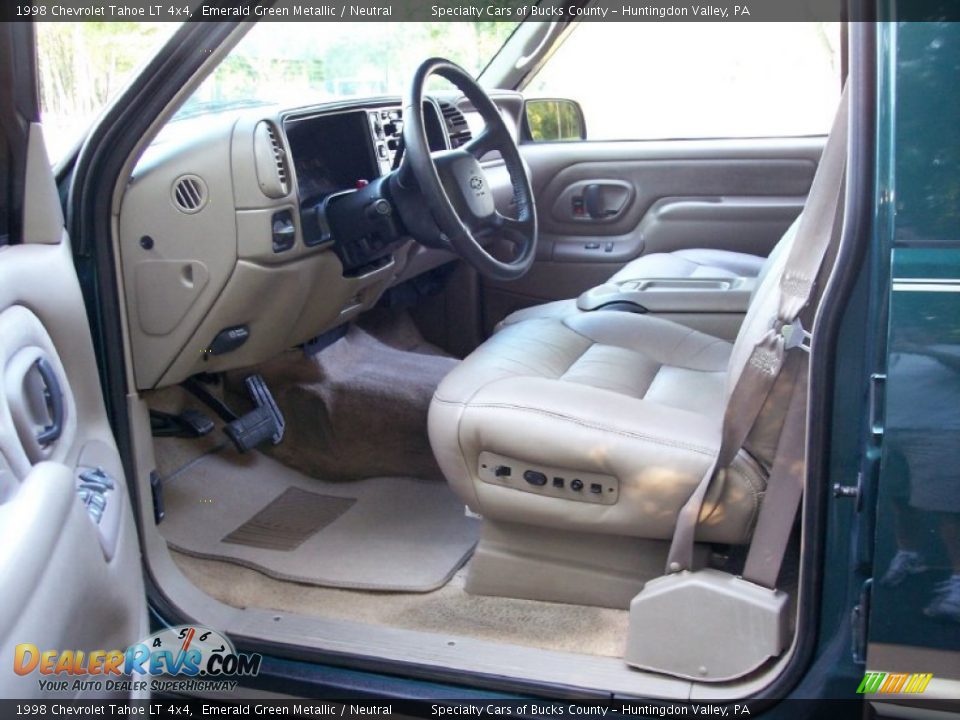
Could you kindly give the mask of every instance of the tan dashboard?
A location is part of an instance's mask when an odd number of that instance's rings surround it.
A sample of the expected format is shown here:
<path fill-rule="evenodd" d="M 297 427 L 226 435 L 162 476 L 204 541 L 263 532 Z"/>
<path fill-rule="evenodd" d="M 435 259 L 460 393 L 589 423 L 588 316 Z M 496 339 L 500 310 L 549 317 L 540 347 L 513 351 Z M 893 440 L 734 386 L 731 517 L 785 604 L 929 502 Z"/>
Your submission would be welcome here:
<path fill-rule="evenodd" d="M 320 242 L 304 227 L 299 183 L 284 123 L 306 117 L 308 113 L 260 112 L 232 118 L 207 118 L 202 122 L 175 122 L 168 125 L 140 159 L 124 193 L 119 220 L 120 255 L 136 387 L 144 390 L 178 383 L 199 372 L 212 372 L 256 364 L 352 319 L 375 304 L 389 286 L 456 258 L 452 253 L 423 248 L 411 240 L 398 244 L 376 263 L 346 271 L 331 239 Z M 378 155 L 377 126 L 372 124 L 371 154 L 380 173 L 386 171 L 387 158 Z M 350 107 L 351 112 L 372 112 L 393 105 L 385 102 Z M 466 126 L 461 114 L 457 119 L 461 132 Z"/>

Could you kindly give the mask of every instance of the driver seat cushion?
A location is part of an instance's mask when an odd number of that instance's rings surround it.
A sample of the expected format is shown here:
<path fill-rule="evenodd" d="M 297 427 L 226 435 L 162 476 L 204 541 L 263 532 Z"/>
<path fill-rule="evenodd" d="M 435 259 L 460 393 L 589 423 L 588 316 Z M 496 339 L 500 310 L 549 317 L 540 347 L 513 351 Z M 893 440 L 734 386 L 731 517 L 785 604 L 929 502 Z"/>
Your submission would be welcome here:
<path fill-rule="evenodd" d="M 710 249 L 685 249 L 667 253 L 653 253 L 633 260 L 612 276 L 608 282 L 614 283 L 653 278 L 719 278 L 756 277 L 760 275 L 767 258 L 738 252 Z M 579 312 L 575 299 L 565 299 L 519 309 L 509 315 L 498 324 L 497 329 L 533 318 L 560 318 Z"/>
<path fill-rule="evenodd" d="M 439 384 L 429 414 L 429 433 L 435 455 L 450 484 L 473 510 L 494 519 L 559 528 L 666 540 L 670 539 L 678 512 L 718 452 L 732 344 L 662 319 L 629 313 L 607 312 L 537 319 L 504 328 L 465 360 Z M 479 455 L 485 450 L 532 464 L 614 476 L 619 482 L 620 500 L 612 506 L 565 500 L 489 484 L 479 479 Z M 697 536 L 702 541 L 743 544 L 750 537 L 765 487 L 765 474 L 747 453 L 741 452 L 705 505 Z"/>

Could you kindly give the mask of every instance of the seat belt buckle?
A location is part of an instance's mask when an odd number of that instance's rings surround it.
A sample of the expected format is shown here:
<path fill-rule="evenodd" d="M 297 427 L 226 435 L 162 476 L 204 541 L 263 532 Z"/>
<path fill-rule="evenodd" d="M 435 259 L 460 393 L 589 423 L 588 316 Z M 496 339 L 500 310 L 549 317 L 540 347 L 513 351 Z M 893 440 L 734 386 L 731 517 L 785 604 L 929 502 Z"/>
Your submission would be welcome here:
<path fill-rule="evenodd" d="M 788 351 L 796 348 L 800 349 L 810 354 L 812 341 L 812 334 L 804 328 L 799 317 L 796 317 L 791 324 L 785 324 L 781 326 L 780 330 L 785 342 L 784 349 Z"/>

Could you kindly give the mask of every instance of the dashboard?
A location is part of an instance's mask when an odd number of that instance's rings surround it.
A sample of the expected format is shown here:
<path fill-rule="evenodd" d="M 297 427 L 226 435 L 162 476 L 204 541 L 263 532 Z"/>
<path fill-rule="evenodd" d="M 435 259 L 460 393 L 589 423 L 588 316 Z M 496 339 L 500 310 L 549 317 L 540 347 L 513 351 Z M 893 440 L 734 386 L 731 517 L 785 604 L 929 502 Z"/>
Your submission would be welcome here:
<path fill-rule="evenodd" d="M 297 108 L 262 107 L 168 123 L 144 151 L 132 173 L 121 200 L 117 244 L 136 388 L 147 389 L 179 383 L 192 375 L 254 365 L 347 322 L 374 306 L 389 287 L 457 258 L 451 252 L 423 247 L 402 233 L 384 233 L 385 241 L 357 224 L 330 226 L 324 208 L 364 195 L 353 191 L 386 178 L 402 157 L 403 115 L 399 98 L 380 98 Z M 462 98 L 428 98 L 423 105 L 429 147 L 435 151 L 459 147 L 471 138 L 472 107 Z M 507 207 L 513 195 L 508 177 L 498 160 L 485 165 L 498 206 Z M 511 93 L 500 106 L 512 127 L 517 128 L 523 97 Z"/>

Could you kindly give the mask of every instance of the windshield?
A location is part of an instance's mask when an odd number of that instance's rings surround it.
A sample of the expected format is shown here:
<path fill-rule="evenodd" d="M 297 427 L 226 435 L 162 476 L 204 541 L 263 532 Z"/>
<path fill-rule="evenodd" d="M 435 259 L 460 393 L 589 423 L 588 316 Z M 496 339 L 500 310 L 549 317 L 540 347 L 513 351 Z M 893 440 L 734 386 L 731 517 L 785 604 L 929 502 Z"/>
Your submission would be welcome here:
<path fill-rule="evenodd" d="M 510 22 L 427 22 L 296 23 L 263 22 L 254 27 L 185 104 L 174 119 L 182 119 L 208 113 L 266 104 L 293 106 L 358 97 L 402 94 L 419 64 L 430 56 L 441 56 L 458 63 L 476 77 L 500 49 L 518 24 Z"/>

